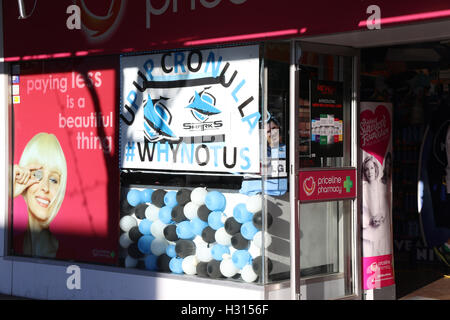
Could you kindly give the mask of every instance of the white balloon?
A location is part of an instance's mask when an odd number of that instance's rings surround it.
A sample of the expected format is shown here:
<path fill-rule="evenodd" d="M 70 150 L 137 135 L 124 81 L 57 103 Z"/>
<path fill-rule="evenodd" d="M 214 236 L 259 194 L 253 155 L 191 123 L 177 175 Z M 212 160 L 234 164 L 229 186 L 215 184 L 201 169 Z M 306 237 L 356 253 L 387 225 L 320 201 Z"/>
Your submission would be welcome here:
<path fill-rule="evenodd" d="M 182 268 L 184 272 L 185 273 L 189 275 L 194 275 L 197 273 L 196 268 L 197 265 L 199 261 L 195 255 L 191 255 L 184 258 L 182 262 Z"/>
<path fill-rule="evenodd" d="M 164 232 L 164 228 L 168 225 L 164 224 L 161 220 L 157 220 L 153 222 L 150 229 L 152 235 L 157 239 L 165 239 Z"/>
<path fill-rule="evenodd" d="M 256 247 L 257 246 L 259 248 L 263 248 L 262 243 L 263 233 L 262 231 L 258 231 L 254 236 L 253 240 L 252 241 Z M 264 248 L 268 248 L 272 242 L 272 237 L 268 232 L 264 232 L 264 244 Z"/>
<path fill-rule="evenodd" d="M 203 205 L 205 203 L 205 199 L 208 192 L 206 188 L 200 187 L 193 189 L 190 196 L 191 197 L 191 201 L 199 206 Z"/>
<path fill-rule="evenodd" d="M 138 262 L 138 260 L 128 255 L 125 259 L 125 267 L 128 268 L 133 268 L 137 266 Z"/>
<path fill-rule="evenodd" d="M 150 249 L 153 254 L 157 256 L 159 256 L 166 252 L 166 251 L 168 244 L 166 240 L 160 239 L 155 239 L 151 242 L 151 245 Z"/>
<path fill-rule="evenodd" d="M 193 240 L 192 240 L 195 244 L 197 248 L 201 246 L 205 246 L 204 247 L 208 246 L 208 243 L 204 241 L 202 237 L 197 235 L 198 236 L 195 236 Z"/>
<path fill-rule="evenodd" d="M 257 278 L 258 277 L 256 273 L 254 271 L 252 267 L 252 265 L 248 264 L 246 266 L 245 265 L 241 271 L 241 276 L 244 281 L 248 283 L 254 282 Z"/>
<path fill-rule="evenodd" d="M 248 251 L 252 257 L 253 259 L 259 256 L 261 256 L 262 252 L 262 249 L 255 244 L 253 240 L 250 243 L 250 245 Z"/>
<path fill-rule="evenodd" d="M 126 232 L 122 234 L 119 239 L 120 246 L 125 249 L 129 247 L 129 245 L 133 243 L 133 242 L 129 237 L 129 236 L 128 232 Z"/>
<path fill-rule="evenodd" d="M 183 209 L 183 212 L 187 219 L 188 218 L 190 220 L 195 219 L 193 218 L 198 217 L 198 211 L 199 205 L 191 201 L 187 203 L 186 204 Z"/>
<path fill-rule="evenodd" d="M 211 251 L 211 248 L 210 248 L 206 246 L 196 247 L 196 255 L 199 261 L 204 262 L 208 262 L 212 260 L 213 258 Z"/>
<path fill-rule="evenodd" d="M 138 224 L 137 220 L 133 217 L 129 215 L 128 215 L 121 218 L 119 224 L 120 228 L 125 232 L 127 232 L 132 228 L 138 225 Z"/>
<path fill-rule="evenodd" d="M 145 216 L 147 219 L 151 221 L 155 221 L 159 219 L 159 210 L 161 209 L 152 204 L 149 204 L 145 211 Z"/>
<path fill-rule="evenodd" d="M 254 195 L 250 196 L 246 203 L 246 207 L 249 212 L 254 213 L 255 213 L 262 210 L 262 203 L 263 199 L 262 195 L 257 194 L 259 195 Z"/>
<path fill-rule="evenodd" d="M 232 261 L 233 260 L 229 258 L 227 259 L 223 259 L 220 264 L 220 271 L 224 276 L 229 278 L 234 276 L 235 275 L 239 272 L 239 270 L 234 264 Z"/>
<path fill-rule="evenodd" d="M 224 227 L 220 228 L 215 232 L 215 239 L 217 243 L 227 246 L 231 246 L 231 240 L 232 236 L 226 232 Z"/>

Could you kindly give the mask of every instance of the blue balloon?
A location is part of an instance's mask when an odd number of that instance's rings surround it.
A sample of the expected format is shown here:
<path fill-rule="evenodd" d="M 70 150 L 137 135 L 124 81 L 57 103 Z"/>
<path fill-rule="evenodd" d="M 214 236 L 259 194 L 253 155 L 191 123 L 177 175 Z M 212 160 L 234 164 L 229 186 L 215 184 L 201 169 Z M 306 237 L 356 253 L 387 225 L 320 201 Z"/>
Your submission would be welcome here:
<path fill-rule="evenodd" d="M 241 269 L 248 264 L 251 264 L 252 262 L 252 257 L 248 251 L 246 250 L 238 250 L 234 252 L 232 256 L 232 261 L 235 266 L 239 269 Z"/>
<path fill-rule="evenodd" d="M 169 263 L 169 269 L 174 273 L 181 274 L 183 273 L 182 264 L 183 259 L 181 258 L 175 257 L 171 259 Z"/>
<path fill-rule="evenodd" d="M 135 189 L 131 189 L 128 193 L 127 196 L 127 200 L 130 205 L 135 207 L 136 206 L 139 204 L 140 204 L 141 198 L 141 194 L 139 190 Z"/>
<path fill-rule="evenodd" d="M 151 199 L 152 193 L 155 191 L 152 189 L 143 189 L 145 190 L 141 191 L 141 203 L 151 203 Z"/>
<path fill-rule="evenodd" d="M 174 258 L 172 257 L 176 257 L 175 245 L 168 245 L 166 249 L 166 253 L 169 257 Z"/>
<path fill-rule="evenodd" d="M 170 191 L 166 193 L 164 197 L 164 203 L 168 206 L 172 208 L 176 206 L 178 203 L 176 199 L 176 196 L 177 192 L 175 191 Z"/>
<path fill-rule="evenodd" d="M 222 261 L 223 259 L 223 254 L 229 254 L 230 252 L 229 247 L 224 245 L 219 244 L 215 244 L 211 249 L 211 254 L 214 259 L 218 261 Z"/>
<path fill-rule="evenodd" d="M 226 205 L 226 200 L 225 196 L 221 193 L 217 191 L 210 191 L 212 192 L 208 192 L 205 198 L 205 203 L 206 207 L 212 211 L 222 211 L 225 209 Z"/>
<path fill-rule="evenodd" d="M 252 220 L 253 214 L 247 210 L 246 205 L 243 203 L 239 203 L 241 204 L 236 205 L 233 210 L 233 216 L 237 222 L 241 223 L 242 224 L 251 220 Z"/>
<path fill-rule="evenodd" d="M 158 216 L 161 221 L 165 224 L 170 224 L 173 222 L 171 212 L 172 212 L 172 208 L 168 206 L 164 206 L 159 210 L 159 214 Z"/>
<path fill-rule="evenodd" d="M 190 222 L 192 232 L 196 235 L 197 235 L 201 236 L 203 229 L 207 227 L 208 225 L 208 223 L 204 221 L 197 217 L 194 217 Z"/>
<path fill-rule="evenodd" d="M 208 223 L 211 228 L 215 230 L 217 230 L 224 226 L 224 224 L 223 219 L 224 221 L 226 217 L 224 213 L 220 211 L 214 211 L 210 213 L 208 217 Z"/>
<path fill-rule="evenodd" d="M 139 251 L 140 251 L 145 254 L 150 254 L 151 252 L 151 244 L 152 242 L 155 238 L 151 235 L 145 235 L 141 237 L 140 237 L 137 244 Z"/>
<path fill-rule="evenodd" d="M 151 226 L 153 222 L 145 218 L 139 224 L 138 228 L 140 232 L 144 235 L 150 235 L 151 233 Z"/>
<path fill-rule="evenodd" d="M 248 240 L 252 240 L 254 236 L 258 231 L 258 230 L 254 225 L 252 221 L 249 221 L 241 225 L 241 233 L 244 238 Z"/>
<path fill-rule="evenodd" d="M 192 239 L 196 236 L 195 235 L 193 231 L 189 220 L 186 220 L 179 223 L 176 228 L 176 233 L 180 239 Z"/>
<path fill-rule="evenodd" d="M 151 270 L 155 271 L 158 270 L 157 262 L 158 256 L 151 254 L 150 254 L 144 259 L 145 267 L 147 270 Z"/>

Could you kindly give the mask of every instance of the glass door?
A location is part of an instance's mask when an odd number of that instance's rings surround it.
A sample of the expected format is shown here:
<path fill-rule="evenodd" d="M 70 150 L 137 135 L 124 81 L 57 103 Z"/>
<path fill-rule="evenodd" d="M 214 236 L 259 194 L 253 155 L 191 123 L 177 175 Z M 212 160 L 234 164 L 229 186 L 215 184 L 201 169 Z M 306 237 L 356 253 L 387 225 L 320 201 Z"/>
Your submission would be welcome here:
<path fill-rule="evenodd" d="M 336 299 L 360 297 L 359 263 L 360 259 L 358 218 L 357 165 L 358 161 L 357 134 L 357 74 L 358 58 L 357 51 L 351 48 L 295 42 L 292 47 L 291 76 L 292 80 L 290 106 L 292 131 L 290 137 L 292 146 L 290 155 L 291 171 L 291 184 L 297 188 L 291 195 L 291 209 L 293 213 L 291 231 L 294 240 L 291 246 L 292 253 L 291 290 L 297 299 Z"/>

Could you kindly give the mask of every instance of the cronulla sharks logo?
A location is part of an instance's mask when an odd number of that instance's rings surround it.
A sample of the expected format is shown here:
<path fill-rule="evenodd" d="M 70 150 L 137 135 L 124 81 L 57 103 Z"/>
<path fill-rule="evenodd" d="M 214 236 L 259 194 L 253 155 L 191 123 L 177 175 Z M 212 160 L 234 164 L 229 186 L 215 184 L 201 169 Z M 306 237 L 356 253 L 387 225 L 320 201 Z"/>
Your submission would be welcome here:
<path fill-rule="evenodd" d="M 206 91 L 211 87 L 207 87 L 200 92 L 195 91 L 194 94 L 189 101 L 189 104 L 184 108 L 190 109 L 193 116 L 199 123 L 183 123 L 184 129 L 191 131 L 202 131 L 216 129 L 222 127 L 223 125 L 222 121 L 218 119 L 214 121 L 206 121 L 212 116 L 217 115 L 222 112 L 216 105 L 216 98 L 212 94 Z"/>
<path fill-rule="evenodd" d="M 174 133 L 170 127 L 172 120 L 172 116 L 169 110 L 166 105 L 168 98 L 162 97 L 158 99 L 151 99 L 150 94 L 145 102 L 144 99 L 144 135 L 150 142 L 154 142 L 162 140 L 178 141 L 179 139 Z"/>
<path fill-rule="evenodd" d="M 192 115 L 200 122 L 204 122 L 208 119 L 210 115 L 213 115 L 221 113 L 221 111 L 215 107 L 216 103 L 216 98 L 205 90 L 210 88 L 207 88 L 199 93 L 195 90 L 194 96 L 190 100 L 189 105 L 185 107 L 191 109 Z"/>

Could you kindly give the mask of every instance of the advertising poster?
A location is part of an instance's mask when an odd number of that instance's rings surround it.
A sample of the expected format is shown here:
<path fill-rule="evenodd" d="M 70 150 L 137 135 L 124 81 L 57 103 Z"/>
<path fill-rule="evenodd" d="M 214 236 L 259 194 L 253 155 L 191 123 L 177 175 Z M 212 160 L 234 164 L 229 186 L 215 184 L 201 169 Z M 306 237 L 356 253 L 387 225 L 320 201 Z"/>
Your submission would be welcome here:
<path fill-rule="evenodd" d="M 311 150 L 312 156 L 319 157 L 343 157 L 343 88 L 341 82 L 316 80 L 311 83 L 312 88 L 311 93 Z"/>
<path fill-rule="evenodd" d="M 13 65 L 11 71 L 13 114 L 13 210 L 13 254 L 20 255 L 112 264 L 117 263 L 119 189 L 118 158 L 116 147 L 117 136 L 116 132 L 117 80 L 118 59 L 97 58 L 28 62 Z"/>
<path fill-rule="evenodd" d="M 392 237 L 392 168 L 393 164 L 392 153 L 392 107 L 391 103 L 375 102 L 361 102 L 360 123 L 360 146 L 362 150 L 362 160 L 361 175 L 363 196 L 362 197 L 362 226 L 363 250 L 362 254 L 363 262 L 363 286 L 365 290 L 380 288 L 394 284 L 394 275 L 392 262 L 393 258 Z"/>
<path fill-rule="evenodd" d="M 122 103 L 120 113 L 120 168 L 126 169 L 169 170 L 212 172 L 254 173 L 259 172 L 259 125 L 261 117 L 259 110 L 259 47 L 255 46 L 169 52 L 158 54 L 121 57 L 121 81 Z"/>

